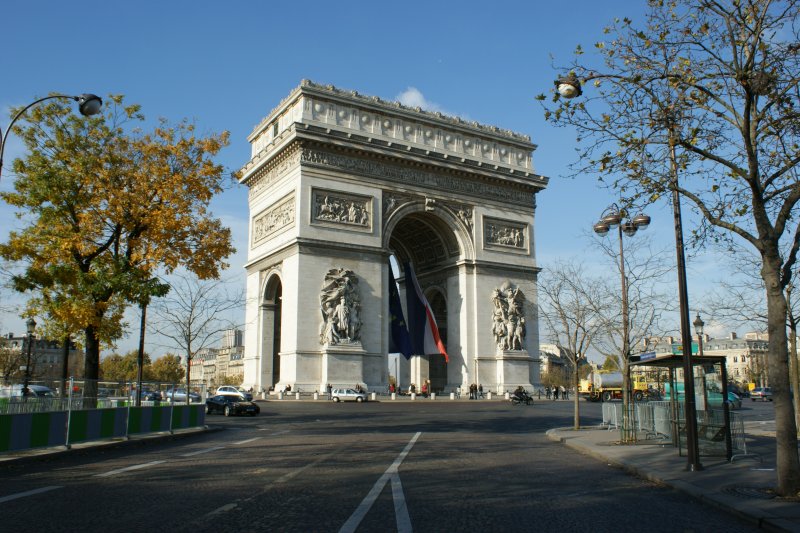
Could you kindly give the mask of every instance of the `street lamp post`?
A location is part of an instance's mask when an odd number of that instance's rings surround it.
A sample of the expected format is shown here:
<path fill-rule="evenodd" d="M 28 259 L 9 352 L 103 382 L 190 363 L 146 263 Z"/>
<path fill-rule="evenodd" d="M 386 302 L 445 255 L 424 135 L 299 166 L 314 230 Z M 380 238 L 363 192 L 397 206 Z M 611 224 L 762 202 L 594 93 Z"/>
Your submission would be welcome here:
<path fill-rule="evenodd" d="M 619 249 L 619 264 L 621 280 L 623 336 L 622 341 L 623 391 L 623 441 L 627 442 L 632 440 L 630 433 L 633 427 L 629 414 L 630 410 L 630 371 L 629 367 L 630 347 L 630 323 L 627 279 L 625 273 L 623 233 L 631 238 L 640 229 L 645 230 L 650 223 L 650 217 L 644 214 L 640 214 L 628 220 L 622 220 L 627 215 L 620 209 L 615 204 L 604 211 L 599 221 L 593 226 L 593 230 L 600 236 L 606 235 L 612 227 L 616 227 L 618 231 Z"/>
<path fill-rule="evenodd" d="M 30 370 L 32 349 L 36 324 L 35 320 L 31 317 L 26 322 L 28 337 L 27 355 L 23 391 L 22 389 L 23 397 L 23 401 L 27 401 L 29 390 L 28 388 L 31 376 Z"/>
<path fill-rule="evenodd" d="M 2 173 L 3 155 L 8 134 L 11 130 L 15 122 L 30 108 L 44 101 L 51 99 L 70 99 L 78 102 L 79 112 L 85 116 L 90 116 L 99 113 L 102 107 L 102 99 L 96 95 L 87 93 L 77 96 L 73 96 L 57 94 L 44 97 L 35 101 L 23 108 L 17 113 L 14 116 L 6 129 L 5 134 L 0 128 L 0 176 Z"/>
<path fill-rule="evenodd" d="M 693 366 L 691 350 L 692 335 L 690 325 L 687 281 L 683 239 L 680 193 L 678 189 L 678 167 L 675 148 L 674 124 L 670 123 L 667 127 L 669 136 L 671 176 L 670 178 L 676 247 L 681 333 L 681 339 L 683 348 L 683 360 L 685 397 L 685 406 L 687 441 L 687 470 L 698 471 L 704 469 L 699 461 L 699 454 L 693 377 Z M 582 94 L 581 83 L 573 72 L 566 76 L 555 80 L 556 89 L 563 98 L 574 98 Z M 616 76 L 590 75 L 586 80 L 604 77 L 612 78 Z"/>

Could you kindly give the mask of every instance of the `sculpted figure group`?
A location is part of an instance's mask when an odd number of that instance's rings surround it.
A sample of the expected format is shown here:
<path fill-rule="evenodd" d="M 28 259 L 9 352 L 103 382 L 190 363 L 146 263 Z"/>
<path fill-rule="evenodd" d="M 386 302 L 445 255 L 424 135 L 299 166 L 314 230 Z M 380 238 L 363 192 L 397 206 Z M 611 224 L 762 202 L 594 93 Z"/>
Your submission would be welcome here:
<path fill-rule="evenodd" d="M 320 331 L 320 344 L 325 345 L 352 344 L 360 341 L 360 300 L 357 288 L 358 279 L 353 272 L 342 268 L 328 270 L 320 295 L 321 309 L 323 319 Z"/>
<path fill-rule="evenodd" d="M 526 332 L 525 319 L 523 312 L 523 305 L 524 297 L 519 288 L 514 286 L 507 281 L 500 288 L 493 290 L 492 301 L 494 305 L 492 330 L 497 347 L 501 350 L 523 350 Z"/>

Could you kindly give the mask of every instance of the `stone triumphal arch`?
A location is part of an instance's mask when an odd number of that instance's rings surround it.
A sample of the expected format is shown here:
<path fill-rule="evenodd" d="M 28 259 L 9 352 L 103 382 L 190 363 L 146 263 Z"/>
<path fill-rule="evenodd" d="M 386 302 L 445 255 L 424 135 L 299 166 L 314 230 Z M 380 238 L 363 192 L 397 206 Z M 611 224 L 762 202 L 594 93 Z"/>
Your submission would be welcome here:
<path fill-rule="evenodd" d="M 534 237 L 535 194 L 546 187 L 548 179 L 532 171 L 532 145 L 527 136 L 303 80 L 251 133 L 252 159 L 242 168 L 241 181 L 248 186 L 250 215 L 245 344 L 245 387 L 322 391 L 328 385 L 361 385 L 371 390 L 385 390 L 389 382 L 390 317 L 388 293 L 390 256 L 398 266 L 410 263 L 433 310 L 449 356 L 449 364 L 439 355 L 415 355 L 396 364 L 401 384 L 430 382 L 433 389 L 449 391 L 478 382 L 487 390 L 501 392 L 521 385 L 529 389 L 539 383 L 539 344 Z M 402 270 L 397 278 L 405 292 Z"/>

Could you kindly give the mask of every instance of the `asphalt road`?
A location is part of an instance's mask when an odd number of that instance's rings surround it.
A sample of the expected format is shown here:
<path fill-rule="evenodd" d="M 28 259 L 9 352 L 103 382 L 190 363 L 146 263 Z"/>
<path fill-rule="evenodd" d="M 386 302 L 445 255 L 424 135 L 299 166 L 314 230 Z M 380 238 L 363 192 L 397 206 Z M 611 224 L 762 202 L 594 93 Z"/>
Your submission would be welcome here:
<path fill-rule="evenodd" d="M 507 401 L 426 401 L 347 403 L 277 401 L 262 403 L 262 414 L 254 418 L 208 417 L 207 423 L 225 430 L 169 440 L 150 441 L 119 448 L 97 448 L 43 460 L 0 465 L 0 522 L 4 531 L 145 531 L 154 532 L 343 531 L 464 532 L 495 530 L 532 531 L 729 531 L 751 531 L 756 528 L 675 491 L 635 477 L 548 440 L 543 433 L 549 428 L 572 425 L 572 402 L 537 401 L 534 406 L 511 406 Z M 584 424 L 598 424 L 601 405 L 581 402 Z M 768 413 L 771 405 L 746 405 L 745 412 Z"/>

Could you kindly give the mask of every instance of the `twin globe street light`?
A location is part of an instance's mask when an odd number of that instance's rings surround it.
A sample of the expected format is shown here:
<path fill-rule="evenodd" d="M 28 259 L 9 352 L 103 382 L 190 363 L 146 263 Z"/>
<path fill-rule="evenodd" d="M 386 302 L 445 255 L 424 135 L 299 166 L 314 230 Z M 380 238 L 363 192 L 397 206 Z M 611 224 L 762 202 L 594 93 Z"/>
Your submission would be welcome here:
<path fill-rule="evenodd" d="M 85 93 L 77 96 L 61 95 L 61 94 L 46 96 L 35 101 L 23 108 L 14 116 L 6 129 L 5 134 L 0 128 L 0 176 L 2 173 L 3 155 L 8 134 L 11 130 L 15 122 L 30 108 L 44 101 L 51 99 L 69 99 L 78 102 L 79 112 L 85 116 L 89 116 L 97 114 L 101 111 L 102 105 L 102 99 L 94 94 Z"/>
<path fill-rule="evenodd" d="M 623 240 L 623 233 L 629 237 L 635 235 L 637 231 L 646 229 L 649 225 L 651 220 L 648 215 L 640 214 L 625 220 L 626 213 L 614 204 L 603 212 L 600 219 L 593 227 L 594 232 L 601 236 L 605 236 L 612 228 L 616 227 L 618 231 L 619 245 L 619 265 L 621 278 L 623 337 L 622 341 L 623 389 L 623 442 L 629 442 L 634 440 L 633 424 L 630 415 L 630 369 L 629 365 L 630 349 L 630 333 L 628 287 L 625 271 L 625 266 Z"/>
<path fill-rule="evenodd" d="M 672 201 L 676 247 L 680 315 L 685 397 L 685 417 L 687 440 L 687 471 L 698 471 L 703 469 L 699 459 L 698 433 L 696 415 L 696 404 L 694 388 L 694 366 L 692 360 L 692 335 L 690 323 L 685 258 L 683 240 L 680 194 L 678 188 L 678 167 L 675 146 L 676 142 L 674 121 L 670 120 L 666 127 L 669 138 L 670 156 L 670 187 L 672 194 Z M 581 82 L 573 72 L 554 81 L 558 94 L 567 99 L 576 98 L 582 94 Z M 613 76 L 589 75 L 586 80 L 615 77 Z"/>

